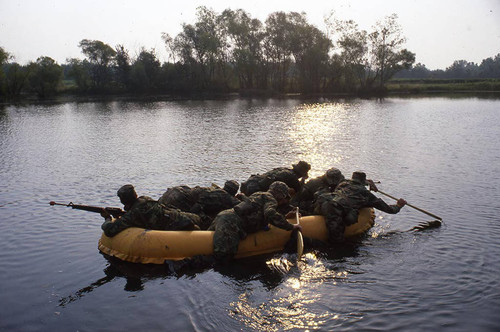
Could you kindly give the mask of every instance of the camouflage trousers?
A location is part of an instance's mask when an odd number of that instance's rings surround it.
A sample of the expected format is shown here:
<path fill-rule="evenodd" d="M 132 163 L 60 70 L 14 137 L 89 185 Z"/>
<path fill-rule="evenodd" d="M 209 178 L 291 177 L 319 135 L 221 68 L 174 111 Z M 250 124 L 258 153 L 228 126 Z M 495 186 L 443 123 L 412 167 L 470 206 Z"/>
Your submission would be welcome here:
<path fill-rule="evenodd" d="M 341 212 L 340 214 L 331 214 L 326 217 L 326 225 L 328 230 L 329 236 L 329 244 L 336 244 L 342 242 L 344 239 L 345 228 L 346 228 Z"/>
<path fill-rule="evenodd" d="M 324 202 L 321 206 L 317 206 L 314 211 L 317 214 L 324 215 L 326 224 L 328 230 L 329 240 L 329 244 L 333 245 L 342 242 L 344 239 L 344 235 L 346 226 L 344 220 L 344 211 L 342 207 L 338 205 L 333 202 Z"/>
<path fill-rule="evenodd" d="M 208 230 L 214 230 L 213 245 L 214 258 L 220 262 L 231 260 L 237 252 L 240 239 L 243 239 L 246 235 L 242 226 L 242 219 L 235 213 L 233 209 L 229 209 L 221 212 L 217 215 Z"/>

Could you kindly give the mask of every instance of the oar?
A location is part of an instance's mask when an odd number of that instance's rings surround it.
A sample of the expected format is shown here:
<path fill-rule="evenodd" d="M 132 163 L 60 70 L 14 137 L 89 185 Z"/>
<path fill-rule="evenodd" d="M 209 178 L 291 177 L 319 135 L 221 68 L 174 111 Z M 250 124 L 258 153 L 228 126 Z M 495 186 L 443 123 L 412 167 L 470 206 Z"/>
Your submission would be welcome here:
<path fill-rule="evenodd" d="M 300 230 L 297 230 L 297 261 L 300 260 L 301 257 L 303 253 L 304 245 L 303 238 L 302 234 Z M 299 217 L 299 208 L 296 208 L 296 222 L 298 226 L 300 224 Z"/>
<path fill-rule="evenodd" d="M 413 205 L 407 203 L 406 205 L 410 207 L 426 214 L 441 221 L 442 221 L 442 218 L 425 210 L 424 210 Z M 397 201 L 398 199 L 395 197 L 383 192 L 383 191 L 378 190 L 377 192 L 393 199 Z"/>

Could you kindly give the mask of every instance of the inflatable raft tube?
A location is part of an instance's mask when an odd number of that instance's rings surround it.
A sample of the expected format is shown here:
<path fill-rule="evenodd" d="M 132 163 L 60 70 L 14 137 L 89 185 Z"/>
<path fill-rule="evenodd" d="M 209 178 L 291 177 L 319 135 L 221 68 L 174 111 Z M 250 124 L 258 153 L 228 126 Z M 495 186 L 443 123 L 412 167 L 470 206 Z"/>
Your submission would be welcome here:
<path fill-rule="evenodd" d="M 128 262 L 148 264 L 162 264 L 167 260 L 179 260 L 197 255 L 213 255 L 213 231 L 164 231 L 148 230 L 141 228 L 128 228 L 113 237 L 107 237 L 103 233 L 99 241 L 98 247 L 101 252 Z M 269 230 L 250 234 L 240 242 L 236 258 L 240 258 L 282 251 L 292 232 L 275 227 L 271 225 Z M 325 241 L 329 239 L 324 217 L 320 216 L 307 216 L 300 218 L 303 236 Z M 346 227 L 345 236 L 350 237 L 362 234 L 373 226 L 375 217 L 373 209 L 361 209 L 357 223 Z M 296 223 L 296 219 L 289 219 L 289 223 Z"/>

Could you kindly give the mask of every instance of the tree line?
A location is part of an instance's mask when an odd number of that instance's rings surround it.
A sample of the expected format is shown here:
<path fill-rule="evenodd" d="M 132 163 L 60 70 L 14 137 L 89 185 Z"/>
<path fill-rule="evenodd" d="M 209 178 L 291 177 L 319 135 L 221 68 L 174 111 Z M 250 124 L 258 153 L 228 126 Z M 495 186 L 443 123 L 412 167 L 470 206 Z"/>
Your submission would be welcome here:
<path fill-rule="evenodd" d="M 429 79 L 440 80 L 460 79 L 464 80 L 471 79 L 500 79 L 500 53 L 495 56 L 482 60 L 481 64 L 478 64 L 464 60 L 455 60 L 452 65 L 443 70 L 428 70 L 425 65 L 418 63 L 410 68 L 402 70 L 395 75 L 394 78 L 403 79 Z"/>
<path fill-rule="evenodd" d="M 183 23 L 181 32 L 174 37 L 162 32 L 162 37 L 169 57 L 167 62 L 161 63 L 154 49 L 141 49 L 138 56 L 131 57 L 128 50 L 122 45 L 111 46 L 101 41 L 84 39 L 78 44 L 85 59 L 68 58 L 65 64 L 59 65 L 51 57 L 43 56 L 25 66 L 14 63 L 11 55 L 0 46 L 0 95 L 4 98 L 15 98 L 25 94 L 35 94 L 41 97 L 51 96 L 62 91 L 98 94 L 121 93 L 166 94 L 217 93 L 237 92 L 255 94 L 290 93 L 370 93 L 384 91 L 386 83 L 400 71 L 409 73 L 423 66 L 419 64 L 414 68 L 415 54 L 404 48 L 406 40 L 395 14 L 386 17 L 374 25 L 371 31 L 361 30 L 353 20 L 338 20 L 333 14 L 325 19 L 326 31 L 322 31 L 308 22 L 305 13 L 287 12 L 275 12 L 270 14 L 264 22 L 252 17 L 242 9 L 234 10 L 228 9 L 218 13 L 206 7 L 198 7 L 195 22 L 191 24 Z"/>

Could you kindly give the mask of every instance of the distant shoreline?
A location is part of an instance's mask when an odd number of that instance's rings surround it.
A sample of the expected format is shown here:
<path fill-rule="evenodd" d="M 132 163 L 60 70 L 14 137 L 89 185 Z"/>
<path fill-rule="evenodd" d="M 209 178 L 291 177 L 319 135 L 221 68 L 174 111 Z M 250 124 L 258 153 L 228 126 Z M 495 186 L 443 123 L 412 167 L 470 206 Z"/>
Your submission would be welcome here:
<path fill-rule="evenodd" d="M 410 79 L 396 79 L 389 82 L 383 92 L 353 93 L 274 93 L 270 91 L 261 91 L 257 90 L 221 93 L 207 92 L 184 94 L 138 94 L 128 93 L 108 94 L 104 93 L 94 94 L 75 93 L 71 92 L 62 92 L 47 98 L 39 98 L 35 95 L 24 95 L 14 100 L 1 101 L 0 105 L 9 105 L 22 104 L 84 102 L 129 101 L 171 101 L 194 100 L 220 100 L 243 99 L 322 99 L 359 99 L 402 97 L 417 97 L 440 96 L 446 95 L 456 97 L 462 96 L 466 97 L 471 96 L 490 98 L 500 98 L 500 79 L 454 80 Z"/>

